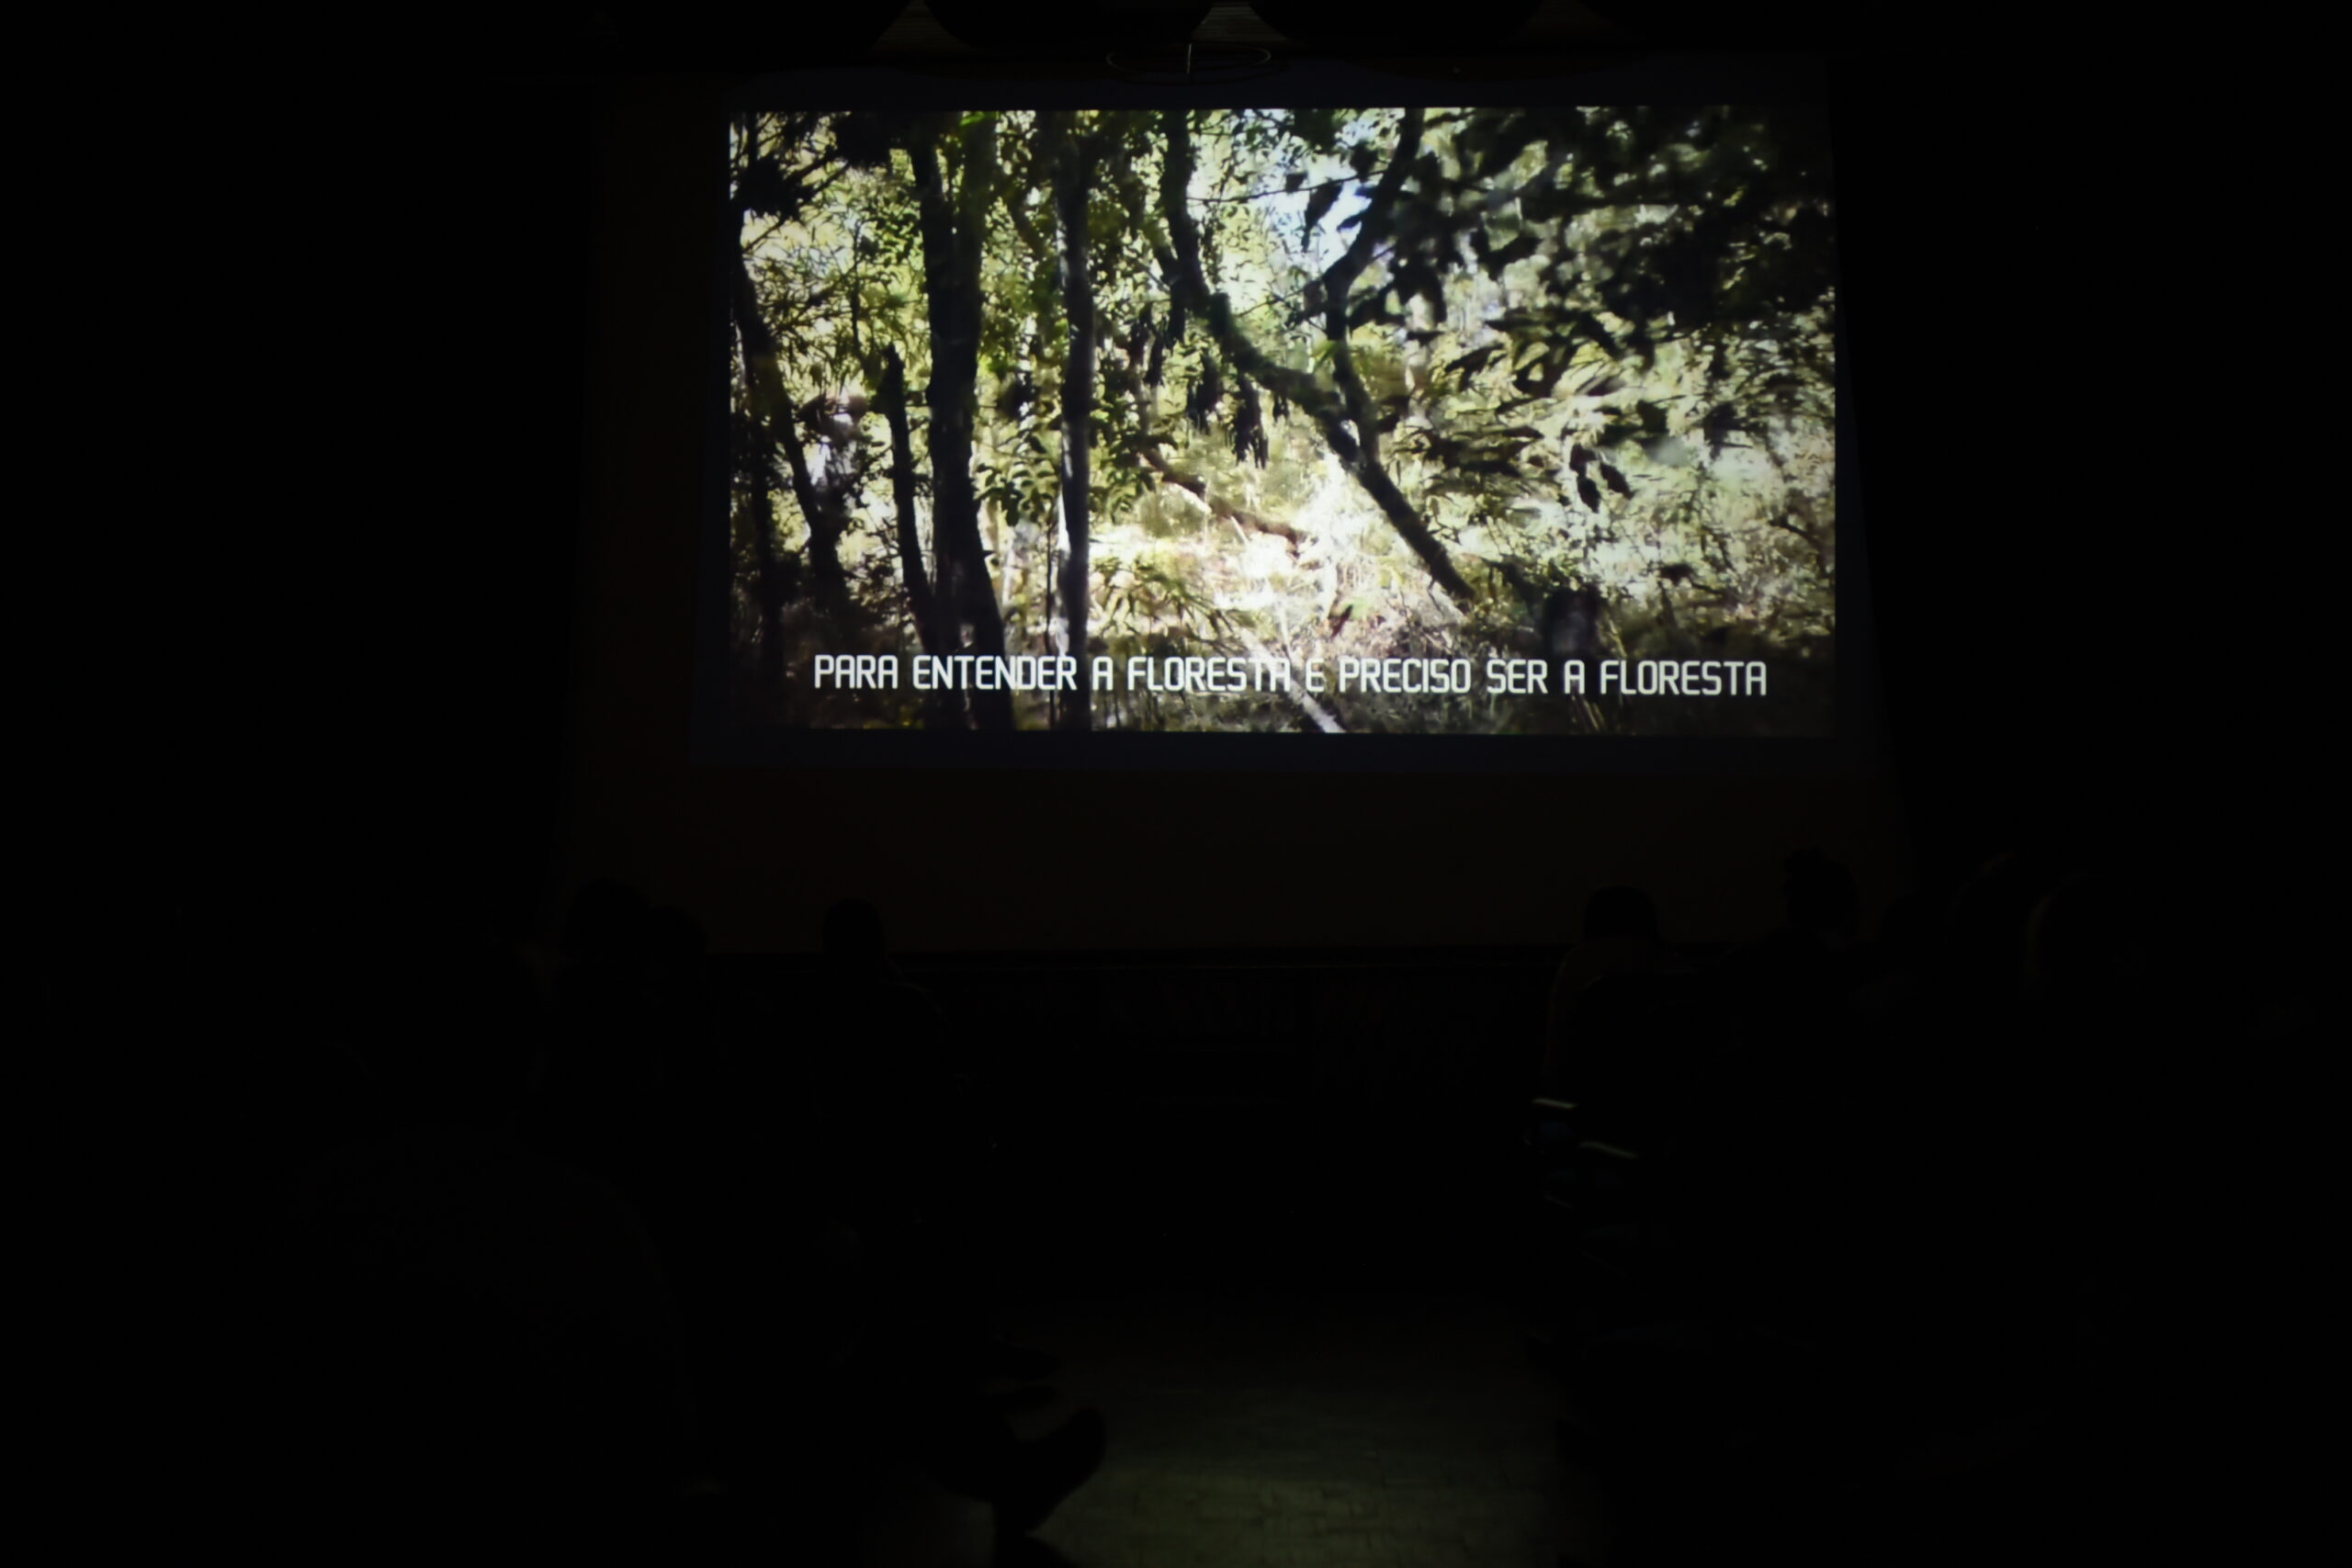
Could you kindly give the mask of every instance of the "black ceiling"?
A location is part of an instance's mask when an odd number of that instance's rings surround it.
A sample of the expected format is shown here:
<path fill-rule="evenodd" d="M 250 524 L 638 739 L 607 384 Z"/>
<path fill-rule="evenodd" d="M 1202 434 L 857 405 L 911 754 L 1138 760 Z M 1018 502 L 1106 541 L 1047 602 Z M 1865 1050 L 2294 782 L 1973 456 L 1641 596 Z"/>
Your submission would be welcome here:
<path fill-rule="evenodd" d="M 1631 49 L 1908 49 L 1939 41 L 1918 10 L 1838 0 L 1452 0 L 1416 7 L 1381 6 L 1356 0 L 838 0 L 816 7 L 727 0 L 607 0 L 586 4 L 540 4 L 504 11 L 494 24 L 476 13 L 451 17 L 443 41 L 419 35 L 413 41 L 453 63 L 629 72 L 678 70 L 753 72 L 855 62 L 1012 67 L 1049 62 L 1104 71 L 1219 66 L 1245 59 L 1336 58 L 1397 60 L 1418 57 L 1529 59 Z"/>

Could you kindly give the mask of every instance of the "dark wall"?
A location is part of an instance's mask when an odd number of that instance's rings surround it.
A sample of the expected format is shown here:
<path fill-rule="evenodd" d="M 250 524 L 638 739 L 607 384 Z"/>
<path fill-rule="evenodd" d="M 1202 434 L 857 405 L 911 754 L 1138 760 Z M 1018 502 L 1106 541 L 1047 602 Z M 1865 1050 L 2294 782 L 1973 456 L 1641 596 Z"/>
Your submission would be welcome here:
<path fill-rule="evenodd" d="M 583 456 L 596 87 L 485 71 L 455 56 L 421 57 L 408 34 L 363 63 L 212 74 L 161 158 L 183 180 L 158 227 L 181 238 L 170 288 L 141 285 L 124 305 L 150 333 L 138 374 L 162 393 L 166 435 L 187 423 L 209 433 L 166 502 L 138 506 L 142 538 L 170 537 L 163 591 L 138 626 L 156 654 L 147 681 L 170 721 L 139 807 L 162 824 L 154 881 L 175 931 L 265 973 L 292 953 L 355 947 L 422 917 L 516 932 L 536 919 L 559 824 Z"/>
<path fill-rule="evenodd" d="M 2246 772 L 2294 785 L 2288 740 L 2211 693 L 2225 642 L 2199 614 L 2215 588 L 2168 575 L 2166 450 L 2130 352 L 2143 318 L 2132 289 L 2164 223 L 2102 129 L 2109 106 L 2084 57 L 1992 61 L 1910 55 L 1847 62 L 1838 75 L 1844 283 L 1896 790 L 1867 777 L 1625 778 L 790 773 L 686 766 L 708 302 L 701 195 L 722 79 L 450 80 L 376 149 L 400 199 L 391 265 L 362 267 L 385 328 L 368 360 L 407 412 L 378 531 L 347 549 L 356 576 L 379 578 L 382 634 L 368 649 L 387 695 L 337 728 L 365 829 L 329 840 L 404 885 L 436 877 L 518 922 L 573 878 L 616 874 L 701 912 L 722 949 L 805 946 L 827 901 L 858 892 L 891 908 L 900 942 L 922 949 L 1486 943 L 1564 938 L 1585 890 L 1621 878 L 1652 886 L 1679 934 L 1702 941 L 1754 931 L 1775 913 L 1778 857 L 1810 842 L 1854 863 L 1874 910 L 1923 863 L 1942 870 L 2041 825 L 2127 843 L 2186 826 L 2244 844 L 2282 831 Z"/>
<path fill-rule="evenodd" d="M 2287 585 L 2327 525 L 2301 494 L 2285 450 L 2259 434 L 2295 398 L 2267 366 L 2297 340 L 2263 323 L 2258 298 L 2308 299 L 2300 266 L 2229 216 L 2260 194 L 2282 84 L 2252 36 L 2209 38 L 2194 52 L 2120 33 L 2056 37 L 2020 22 L 1935 51 L 1848 60 L 1837 96 L 1841 226 L 1882 656 L 1894 750 L 1923 858 L 1946 873 L 2007 842 L 2045 837 L 2095 858 L 2172 866 L 2275 914 L 2293 901 L 2327 776 L 2315 761 L 2328 728 L 2316 690 L 2324 626 Z"/>
<path fill-rule="evenodd" d="M 1879 898 L 1899 875 L 1899 836 L 1884 786 L 1860 777 L 1613 778 L 1101 773 L 800 773 L 693 769 L 685 765 L 708 326 L 706 168 L 717 130 L 707 85 L 670 82 L 624 94 L 612 107 L 602 169 L 589 482 L 581 570 L 564 872 L 623 874 L 700 910 L 722 946 L 804 945 L 831 898 L 863 893 L 893 910 L 899 940 L 915 948 L 1338 945 L 1565 940 L 1588 889 L 1625 878 L 1653 886 L 1677 928 L 1705 938 L 1768 923 L 1776 909 L 1778 857 L 1810 841 L 1854 861 Z"/>

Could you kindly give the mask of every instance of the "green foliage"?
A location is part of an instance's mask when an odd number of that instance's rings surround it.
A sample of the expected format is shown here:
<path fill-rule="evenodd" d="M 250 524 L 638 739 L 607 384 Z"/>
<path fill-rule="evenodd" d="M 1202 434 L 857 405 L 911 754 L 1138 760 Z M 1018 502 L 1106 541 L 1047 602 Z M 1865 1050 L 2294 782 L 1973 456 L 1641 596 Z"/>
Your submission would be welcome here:
<path fill-rule="evenodd" d="M 1396 110 L 1197 111 L 1190 202 L 1209 283 L 1254 351 L 1307 385 L 1260 384 L 1170 292 L 1171 233 L 1158 196 L 1165 150 L 1150 116 L 1122 110 L 1072 116 L 1101 173 L 1086 205 L 1101 373 L 1093 417 L 1093 633 L 1099 647 L 1311 659 L 1529 651 L 1534 607 L 1553 586 L 1587 581 L 1601 589 L 1621 634 L 1644 646 L 1758 648 L 1782 660 L 1823 662 L 1835 619 L 1833 295 L 1825 141 L 1805 117 L 1748 109 L 1478 108 L 1430 113 L 1411 162 L 1375 204 L 1405 123 Z M 922 237 L 904 122 L 863 112 L 767 116 L 738 142 L 745 254 L 794 398 L 878 388 L 881 346 L 898 345 L 915 404 L 918 468 L 928 466 L 920 404 L 933 342 Z M 1028 113 L 985 111 L 941 123 L 945 145 L 986 128 L 997 157 L 961 174 L 985 209 L 979 405 L 973 453 L 997 589 L 1017 651 L 1055 651 L 1062 360 L 1069 333 L 1044 125 Z M 912 646 L 880 420 L 867 420 L 852 529 L 840 545 L 859 614 L 875 631 Z M 1351 369 L 1369 404 L 1360 435 L 1473 591 L 1445 594 L 1335 450 L 1314 406 L 1335 402 Z M 1350 727 L 1608 727 L 1607 715 L 1390 702 L 1338 707 Z M 1261 727 L 1301 721 L 1280 696 L 1260 703 L 1109 704 L 1103 722 Z M 1322 299 L 1323 277 L 1360 235 L 1370 254 L 1340 300 Z M 798 548 L 806 529 L 778 486 L 778 538 Z"/>

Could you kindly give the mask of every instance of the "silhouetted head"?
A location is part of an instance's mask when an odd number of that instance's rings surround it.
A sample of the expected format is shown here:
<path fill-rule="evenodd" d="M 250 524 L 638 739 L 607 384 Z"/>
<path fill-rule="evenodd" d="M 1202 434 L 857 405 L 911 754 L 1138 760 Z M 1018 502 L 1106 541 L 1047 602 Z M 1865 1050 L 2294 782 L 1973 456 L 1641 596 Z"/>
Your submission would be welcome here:
<path fill-rule="evenodd" d="M 654 931 L 652 905 L 643 895 L 613 880 L 599 880 L 583 886 L 572 897 L 563 926 L 560 948 L 569 964 L 587 968 L 608 969 L 635 964 L 644 956 Z"/>
<path fill-rule="evenodd" d="M 1588 901 L 1584 914 L 1583 935 L 1586 942 L 1612 941 L 1656 942 L 1659 939 L 1658 920 L 1654 905 L 1645 893 L 1628 886 L 1606 887 L 1594 893 Z"/>
<path fill-rule="evenodd" d="M 1982 866 L 1956 894 L 1948 917 L 1942 959 L 1948 980 L 1962 997 L 1986 1001 L 2015 997 L 2022 971 L 2027 922 L 2035 907 L 2059 880 L 2047 857 L 2036 852 L 2012 852 L 1996 856 Z"/>
<path fill-rule="evenodd" d="M 2079 874 L 2063 882 L 2036 905 L 2027 922 L 2024 940 L 2023 982 L 2030 997 L 2055 1004 L 2112 1000 L 2130 995 L 2144 982 L 2147 964 L 2131 908 L 2111 884 Z"/>
<path fill-rule="evenodd" d="M 241 1105 L 244 1119 L 236 1133 L 236 1157 L 257 1169 L 298 1166 L 345 1145 L 382 1133 L 390 1111 L 383 1086 L 357 1050 L 337 1038 L 276 1038 L 266 1035 L 240 1043 L 231 1067 L 247 1076 Z"/>
<path fill-rule="evenodd" d="M 1860 900 L 1851 872 L 1816 849 L 1808 848 L 1792 854 L 1784 863 L 1783 895 L 1786 917 L 1791 929 L 1821 937 L 1849 941 L 1859 934 L 1860 924 Z"/>
<path fill-rule="evenodd" d="M 692 975 L 701 967 L 707 954 L 707 937 L 700 922 L 684 910 L 667 907 L 653 910 L 649 919 L 648 950 L 655 967 L 667 978 L 677 979 Z"/>
<path fill-rule="evenodd" d="M 1898 896 L 1887 908 L 1879 924 L 1880 940 L 1892 951 L 1909 960 L 1930 949 L 1939 929 L 1939 911 L 1936 902 L 1924 893 L 1914 891 Z"/>
<path fill-rule="evenodd" d="M 394 1122 L 494 1128 L 508 1125 L 521 1111 L 538 1065 L 542 1015 L 539 993 L 527 967 L 514 951 L 489 944 L 459 944 L 419 954 L 400 965 L 393 978 L 374 996 L 360 1053 L 383 1096 L 384 1111 Z"/>
<path fill-rule="evenodd" d="M 881 913 L 872 903 L 860 899 L 844 899 L 833 905 L 824 916 L 822 937 L 825 952 L 837 958 L 866 961 L 881 959 L 888 949 Z"/>

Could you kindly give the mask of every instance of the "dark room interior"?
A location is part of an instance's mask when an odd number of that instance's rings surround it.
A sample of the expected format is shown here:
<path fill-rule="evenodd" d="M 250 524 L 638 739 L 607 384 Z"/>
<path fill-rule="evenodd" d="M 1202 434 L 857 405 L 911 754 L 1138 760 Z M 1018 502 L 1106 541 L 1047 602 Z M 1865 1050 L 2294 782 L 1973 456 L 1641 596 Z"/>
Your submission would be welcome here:
<path fill-rule="evenodd" d="M 2252 305 L 2205 295 L 2235 243 L 2181 216 L 2189 162 L 2243 140 L 2222 58 L 2024 15 L 1775 3 L 1460 0 L 1449 6 L 848 0 L 825 7 L 552 4 L 407 22 L 310 73 L 258 81 L 213 153 L 249 173 L 236 223 L 303 434 L 268 536 L 174 613 L 241 716 L 189 703 L 165 739 L 207 769 L 163 810 L 158 994 L 188 1095 L 214 1098 L 167 1189 L 198 1297 L 182 1399 L 210 1529 L 266 1561 L 783 1562 L 885 1568 L 1629 1568 L 1776 1562 L 1894 1566 L 2259 1559 L 2295 1429 L 2274 1402 L 2326 1348 L 2290 1331 L 2282 1215 L 2313 1182 L 2294 1122 L 2333 945 L 2315 844 L 2324 707 L 2301 688 L 2323 572 L 2290 537 L 2232 557 L 2248 521 L 2300 514 L 2233 445 L 2281 414 L 2216 343 Z M 853 72 L 905 126 L 872 165 L 973 173 L 981 112 L 1144 105 L 1125 125 L 1173 169 L 1181 128 L 1329 71 L 1380 106 L 1593 104 L 1620 82 L 1713 84 L 1792 73 L 1834 148 L 1837 547 L 1837 735 L 1720 738 L 1321 735 L 1001 734 L 934 703 L 917 762 L 844 749 L 713 760 L 699 705 L 728 533 L 756 341 L 712 265 L 722 153 L 738 244 L 753 85 Z M 787 545 L 822 567 L 804 462 L 757 479 Z M 1187 225 L 1134 216 L 1181 300 Z M 1076 240 L 1041 276 L 1128 278 Z M 1301 558 L 1299 532 L 1244 516 L 1278 568 Z M 1637 488 L 1595 457 L 1589 513 Z M 920 608 L 894 648 L 937 649 Z M 936 462 L 949 403 L 917 423 Z"/>

